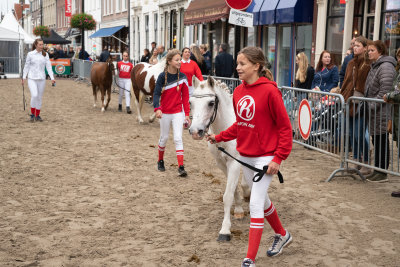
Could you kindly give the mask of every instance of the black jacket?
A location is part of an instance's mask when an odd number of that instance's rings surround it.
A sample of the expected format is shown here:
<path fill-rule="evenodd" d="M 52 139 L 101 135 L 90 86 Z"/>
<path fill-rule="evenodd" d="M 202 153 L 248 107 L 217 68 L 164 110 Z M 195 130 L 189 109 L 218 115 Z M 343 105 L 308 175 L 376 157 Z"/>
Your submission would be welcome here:
<path fill-rule="evenodd" d="M 232 55 L 223 51 L 216 56 L 215 63 L 215 72 L 216 76 L 223 77 L 232 77 L 234 70 L 234 60 Z"/>
<path fill-rule="evenodd" d="M 102 62 L 106 62 L 108 59 L 110 55 L 110 52 L 108 50 L 104 50 L 100 55 L 99 61 Z"/>
<path fill-rule="evenodd" d="M 149 53 L 146 57 L 144 54 L 141 58 L 140 62 L 144 62 L 149 63 L 150 55 Z"/>
<path fill-rule="evenodd" d="M 306 80 L 302 83 L 298 80 L 296 79 L 295 83 L 295 87 L 297 88 L 306 89 L 311 89 L 313 78 L 314 80 L 314 74 L 315 72 L 313 67 L 309 65 L 308 66 L 306 76 Z"/>

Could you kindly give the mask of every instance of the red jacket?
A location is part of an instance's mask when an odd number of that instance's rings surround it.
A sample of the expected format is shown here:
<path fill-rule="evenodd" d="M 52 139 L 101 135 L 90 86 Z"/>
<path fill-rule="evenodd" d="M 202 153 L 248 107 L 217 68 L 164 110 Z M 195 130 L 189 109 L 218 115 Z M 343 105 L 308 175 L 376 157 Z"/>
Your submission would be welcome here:
<path fill-rule="evenodd" d="M 119 78 L 121 78 L 130 79 L 131 75 L 130 74 L 133 67 L 132 63 L 128 62 L 120 61 L 117 64 L 117 68 L 119 72 Z"/>
<path fill-rule="evenodd" d="M 195 61 L 189 59 L 187 63 L 185 63 L 182 59 L 181 64 L 180 71 L 186 75 L 189 86 L 192 86 L 192 77 L 195 76 L 201 81 L 203 81 L 203 77 L 200 69 Z"/>
<path fill-rule="evenodd" d="M 233 96 L 233 102 L 236 118 L 236 122 L 226 130 L 215 136 L 217 142 L 225 141 L 226 142 L 237 138 L 237 151 L 243 156 L 249 157 L 274 156 L 273 161 L 279 164 L 289 156 L 292 148 L 292 131 L 291 124 L 282 99 L 282 95 L 277 87 L 276 83 L 269 80 L 267 78 L 261 77 L 254 83 L 250 85 L 244 82 L 235 89 Z"/>

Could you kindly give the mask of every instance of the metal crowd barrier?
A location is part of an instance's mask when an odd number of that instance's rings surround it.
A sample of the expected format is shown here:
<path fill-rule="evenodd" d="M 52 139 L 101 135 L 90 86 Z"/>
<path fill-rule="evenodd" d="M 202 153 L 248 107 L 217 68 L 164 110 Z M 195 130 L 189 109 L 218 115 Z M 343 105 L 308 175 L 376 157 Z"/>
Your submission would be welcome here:
<path fill-rule="evenodd" d="M 78 80 L 89 80 L 90 78 L 91 66 L 92 68 L 93 61 L 82 60 L 78 59 L 74 59 L 73 62 L 73 72 L 74 76 L 76 76 Z"/>
<path fill-rule="evenodd" d="M 380 99 L 375 99 L 359 97 L 350 97 L 346 104 L 346 112 L 345 157 L 345 166 L 337 170 L 326 180 L 329 181 L 339 172 L 357 173 L 363 179 L 365 179 L 364 175 L 358 169 L 363 167 L 383 173 L 400 176 L 400 162 L 398 145 L 400 141 L 400 137 L 398 132 L 400 120 L 398 115 L 400 111 L 400 104 L 391 105 Z M 392 134 L 388 130 L 388 126 L 391 119 L 392 125 Z M 355 166 L 349 166 L 350 163 Z"/>

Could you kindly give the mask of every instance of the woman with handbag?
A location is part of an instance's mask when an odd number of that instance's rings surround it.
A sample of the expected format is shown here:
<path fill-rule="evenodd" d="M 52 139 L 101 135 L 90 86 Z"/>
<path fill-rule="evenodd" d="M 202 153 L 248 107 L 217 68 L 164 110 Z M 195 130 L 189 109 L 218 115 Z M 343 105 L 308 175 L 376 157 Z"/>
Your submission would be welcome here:
<path fill-rule="evenodd" d="M 360 36 L 355 39 L 354 48 L 353 46 L 354 57 L 347 65 L 346 71 L 340 93 L 343 95 L 345 102 L 347 102 L 347 99 L 352 96 L 359 97 L 364 97 L 365 83 L 369 72 L 371 63 L 367 54 L 367 48 L 369 40 L 362 36 Z M 349 128 L 350 142 L 353 149 L 353 154 L 354 160 L 368 164 L 369 160 L 369 141 L 369 135 L 366 136 L 367 132 L 366 123 L 366 118 L 363 113 L 366 108 L 360 104 L 356 104 L 357 100 L 350 103 L 350 114 Z M 370 173 L 370 169 L 365 167 L 356 166 L 362 174 L 366 175 Z"/>
<path fill-rule="evenodd" d="M 395 68 L 396 64 L 396 60 L 392 57 L 387 55 L 387 50 L 385 45 L 382 41 L 378 40 L 368 44 L 368 54 L 369 58 L 372 62 L 371 69 L 366 80 L 365 91 L 364 93 L 366 98 L 382 99 L 385 94 L 391 91 L 396 72 Z M 387 123 L 390 116 L 390 110 L 387 104 L 385 104 L 370 102 L 368 110 L 369 110 L 371 115 L 368 121 L 369 125 L 368 128 L 371 135 L 374 148 L 375 167 L 382 169 L 388 169 L 390 156 L 389 139 L 389 135 L 387 129 Z M 366 177 L 369 182 L 384 182 L 388 181 L 386 173 L 374 170 L 374 172 Z"/>

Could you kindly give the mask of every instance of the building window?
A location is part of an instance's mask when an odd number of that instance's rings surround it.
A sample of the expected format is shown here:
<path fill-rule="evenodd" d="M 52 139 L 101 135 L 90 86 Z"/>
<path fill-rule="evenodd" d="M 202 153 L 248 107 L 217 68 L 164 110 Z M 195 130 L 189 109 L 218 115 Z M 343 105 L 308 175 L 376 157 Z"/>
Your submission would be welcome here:
<path fill-rule="evenodd" d="M 150 47 L 149 42 L 149 15 L 145 15 L 145 48 L 146 48 Z"/>
<path fill-rule="evenodd" d="M 127 9 L 127 0 L 122 0 L 122 11 L 126 11 Z"/>
<path fill-rule="evenodd" d="M 120 12 L 120 0 L 115 0 L 116 6 L 116 13 L 119 12 Z"/>
<path fill-rule="evenodd" d="M 380 34 L 381 32 L 381 39 L 385 44 L 387 46 L 389 55 L 395 56 L 396 52 L 396 49 L 400 47 L 400 2 L 397 0 L 384 0 L 382 15 L 381 29 Z"/>
<path fill-rule="evenodd" d="M 344 32 L 344 24 L 345 4 L 340 4 L 340 1 L 334 0 L 329 0 L 328 7 L 327 29 L 326 32 L 326 50 L 330 51 L 336 63 L 340 63 L 342 60 L 343 34 Z"/>
<path fill-rule="evenodd" d="M 279 47 L 279 51 L 278 55 L 279 59 L 279 69 L 278 73 L 279 73 L 277 81 L 279 85 L 284 86 L 290 86 L 291 78 L 290 74 L 291 62 L 290 58 L 291 56 L 291 26 L 280 26 L 279 29 L 279 43 L 278 41 Z"/>

